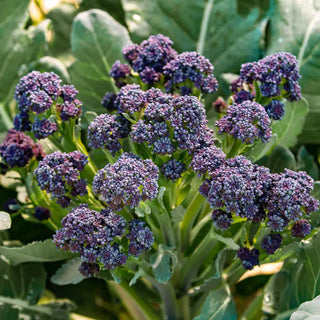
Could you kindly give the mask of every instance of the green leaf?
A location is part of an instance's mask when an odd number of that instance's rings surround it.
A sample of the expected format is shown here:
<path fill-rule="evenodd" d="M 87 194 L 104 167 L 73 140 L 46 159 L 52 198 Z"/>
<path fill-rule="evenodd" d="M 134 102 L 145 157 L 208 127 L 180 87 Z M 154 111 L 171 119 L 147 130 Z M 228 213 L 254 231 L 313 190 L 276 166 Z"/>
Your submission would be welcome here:
<path fill-rule="evenodd" d="M 203 307 L 200 315 L 195 318 L 195 320 L 237 320 L 237 315 L 236 311 L 235 304 L 231 295 L 230 289 L 227 286 L 223 286 L 217 290 L 212 291 L 208 296 L 206 301 Z"/>
<path fill-rule="evenodd" d="M 73 22 L 71 40 L 72 51 L 78 60 L 71 66 L 70 71 L 72 82 L 79 91 L 79 98 L 84 102 L 87 109 L 101 113 L 105 111 L 101 105 L 101 101 L 106 92 L 116 92 L 117 89 L 109 76 L 110 70 L 113 64 L 117 60 L 122 59 L 121 49 L 131 43 L 127 30 L 107 13 L 97 9 L 94 9 L 80 13 L 76 16 Z"/>
<path fill-rule="evenodd" d="M 153 272 L 157 281 L 158 281 L 162 283 L 167 283 L 170 279 L 171 277 L 178 260 L 172 249 L 164 245 L 160 244 L 158 248 L 157 252 L 150 257 L 150 263 L 152 266 Z"/>
<path fill-rule="evenodd" d="M 77 258 L 70 260 L 61 266 L 51 278 L 51 282 L 57 285 L 64 286 L 62 285 L 75 284 L 80 283 L 85 277 L 79 272 L 79 268 L 82 262 L 83 262 L 80 258 Z"/>
<path fill-rule="evenodd" d="M 165 208 L 165 207 L 163 199 L 166 189 L 164 186 L 161 186 L 158 191 L 157 199 L 160 205 L 164 210 Z"/>
<path fill-rule="evenodd" d="M 258 8 L 253 8 L 245 15 L 239 15 L 237 11 L 237 0 L 211 0 L 205 1 L 183 0 L 156 0 L 152 1 L 144 0 L 139 1 L 131 0 L 123 0 L 123 5 L 126 15 L 126 21 L 132 37 L 135 42 L 140 42 L 152 34 L 156 34 L 161 33 L 171 38 L 174 43 L 174 47 L 178 52 L 189 51 L 198 51 L 212 61 L 215 67 L 215 73 L 218 74 L 225 72 L 238 72 L 241 63 L 258 59 L 260 52 L 259 48 L 265 23 L 264 19 L 268 14 L 262 17 Z"/>
<path fill-rule="evenodd" d="M 50 24 L 50 20 L 45 20 L 36 26 L 32 26 L 25 30 L 24 27 L 26 20 L 28 9 L 28 2 L 19 0 L 9 1 L 5 0 L 12 11 L 8 14 L 6 19 L 0 20 L 0 37 L 5 44 L 0 49 L 0 58 L 1 62 L 0 71 L 0 100 L 4 101 L 6 106 L 11 101 L 14 89 L 20 76 L 27 71 L 27 67 L 21 68 L 30 62 L 39 58 L 43 54 L 46 47 L 49 33 Z M 20 13 L 22 14 L 15 17 L 15 7 L 21 7 L 21 3 L 24 3 L 25 11 Z M 11 19 L 15 22 L 15 26 L 12 26 Z M 8 5 L 2 2 L 2 8 Z M 7 41 L 4 39 L 8 37 Z"/>
<path fill-rule="evenodd" d="M 60 55 L 66 52 L 70 51 L 71 47 L 70 45 L 71 35 L 72 22 L 77 12 L 76 7 L 70 3 L 62 2 L 56 6 L 46 14 L 46 17 L 52 21 L 53 40 L 51 44 L 50 43 L 50 48 L 54 55 Z"/>
<path fill-rule="evenodd" d="M 0 259 L 0 273 L 2 278 L 0 284 L 0 318 L 7 320 L 35 319 L 42 320 L 69 320 L 69 312 L 74 309 L 74 305 L 66 301 L 61 302 L 57 301 L 49 304 L 36 305 L 42 295 L 45 288 L 46 278 L 46 274 L 41 263 L 25 263 L 14 267 L 7 263 L 4 259 Z"/>
<path fill-rule="evenodd" d="M 60 76 L 64 83 L 65 82 L 70 83 L 70 77 L 67 69 L 63 63 L 59 60 L 55 58 L 48 56 L 44 56 L 38 60 L 31 63 L 29 67 L 29 71 L 36 70 L 40 71 L 41 72 L 53 72 Z"/>
<path fill-rule="evenodd" d="M 129 285 L 130 287 L 134 285 L 134 283 L 135 285 L 137 281 L 144 273 L 144 272 L 140 267 L 136 273 L 135 273 L 133 278 L 130 280 Z"/>
<path fill-rule="evenodd" d="M 271 172 L 275 173 L 279 173 L 283 172 L 285 168 L 293 170 L 297 169 L 296 168 L 296 163 L 295 158 L 293 154 L 287 147 L 279 145 L 274 148 L 273 151 L 266 161 L 265 166 L 269 168 Z"/>
<path fill-rule="evenodd" d="M 309 0 L 301 2 L 297 0 L 283 0 L 281 1 L 274 1 L 274 8 L 269 27 L 268 42 L 268 49 L 267 53 L 269 54 L 281 51 L 287 51 L 297 56 L 299 63 L 302 77 L 300 81 L 303 95 L 309 103 L 310 111 L 306 119 L 305 125 L 302 133 L 299 137 L 299 141 L 303 143 L 320 143 L 320 129 L 319 125 L 320 119 L 320 115 L 319 111 L 320 105 L 320 97 L 318 88 L 320 79 L 320 54 L 318 49 L 320 40 L 320 8 L 317 1 Z"/>
<path fill-rule="evenodd" d="M 300 305 L 297 311 L 296 311 L 291 315 L 290 320 L 313 320 L 320 319 L 320 296 L 317 296 L 316 298 L 311 301 L 305 302 Z"/>
<path fill-rule="evenodd" d="M 146 215 L 151 214 L 151 209 L 145 202 L 141 201 L 138 207 L 135 207 L 135 214 L 139 217 L 144 217 Z"/>
<path fill-rule="evenodd" d="M 225 244 L 230 248 L 234 250 L 238 250 L 240 248 L 238 244 L 231 238 L 226 238 L 222 236 L 215 232 L 213 232 L 213 237 L 219 241 L 224 243 Z"/>
<path fill-rule="evenodd" d="M 178 223 L 182 221 L 186 210 L 182 205 L 177 206 L 179 207 L 174 208 L 171 212 L 171 221 L 174 223 Z"/>
<path fill-rule="evenodd" d="M 319 178 L 319 169 L 317 164 L 313 156 L 309 153 L 308 152 L 304 146 L 301 146 L 297 154 L 297 165 L 299 170 L 302 170 L 307 172 L 314 180 L 318 180 Z"/>
<path fill-rule="evenodd" d="M 109 1 L 101 0 L 84 0 L 86 1 L 82 1 L 80 5 L 80 9 L 81 11 L 85 11 L 93 8 L 97 8 L 108 12 L 116 20 L 122 24 L 125 25 L 124 12 L 122 7 L 121 0 L 107 0 Z"/>
<path fill-rule="evenodd" d="M 277 315 L 287 311 L 296 309 L 301 303 L 312 299 L 320 294 L 320 233 L 318 232 L 310 240 L 300 242 L 298 250 L 293 256 L 285 261 L 281 271 L 274 275 L 269 282 L 265 289 L 263 307 L 263 312 L 271 316 Z"/>
<path fill-rule="evenodd" d="M 67 259 L 74 257 L 74 254 L 68 253 L 62 250 L 58 250 L 54 243 L 50 239 L 43 241 L 36 241 L 22 247 L 10 247 L 0 246 L 0 254 L 4 255 L 8 259 L 12 265 L 17 265 L 21 263 L 30 262 L 49 262 L 62 260 Z"/>
<path fill-rule="evenodd" d="M 308 112 L 308 106 L 304 98 L 297 102 L 287 103 L 285 111 L 285 115 L 282 120 L 273 122 L 272 127 L 273 137 L 270 142 L 266 143 L 260 141 L 255 144 L 251 151 L 246 154 L 248 158 L 254 161 L 257 161 L 269 152 L 273 150 L 276 145 L 282 145 L 288 147 L 293 147 L 297 142 L 297 137 L 301 132 L 303 128 L 305 117 Z"/>

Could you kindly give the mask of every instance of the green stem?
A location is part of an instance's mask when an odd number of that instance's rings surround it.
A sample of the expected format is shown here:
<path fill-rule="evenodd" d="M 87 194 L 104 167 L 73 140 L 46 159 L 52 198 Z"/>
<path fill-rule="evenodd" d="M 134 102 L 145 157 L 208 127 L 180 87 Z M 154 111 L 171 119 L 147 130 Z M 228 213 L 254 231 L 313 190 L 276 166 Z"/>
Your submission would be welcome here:
<path fill-rule="evenodd" d="M 151 306 L 146 303 L 139 295 L 137 291 L 133 288 L 129 287 L 129 285 L 123 282 L 119 284 L 112 282 L 108 282 L 108 285 L 112 287 L 116 292 L 121 299 L 123 303 L 134 319 L 145 320 L 149 320 L 160 319 L 159 315 L 157 315 L 151 307 Z"/>
<path fill-rule="evenodd" d="M 194 223 L 196 219 L 200 209 L 205 200 L 203 196 L 202 196 L 198 191 L 189 205 L 186 211 L 180 227 L 181 233 L 181 251 L 185 251 L 189 244 L 190 240 L 190 233 Z"/>
<path fill-rule="evenodd" d="M 233 158 L 235 156 L 239 154 L 239 150 L 240 150 L 243 144 L 241 140 L 239 139 L 235 139 L 233 143 L 232 147 L 227 156 L 227 158 Z"/>
<path fill-rule="evenodd" d="M 187 292 L 194 277 L 197 273 L 203 262 L 211 252 L 218 243 L 214 237 L 213 231 L 211 228 L 203 240 L 194 251 L 191 256 L 186 258 L 185 262 L 182 266 L 181 271 L 179 277 L 179 287 L 183 289 L 185 293 Z"/>
<path fill-rule="evenodd" d="M 239 259 L 238 259 L 228 268 L 223 272 L 227 275 L 227 283 L 231 286 L 232 286 L 238 282 L 238 281 L 241 277 L 246 271 L 243 267 Z"/>
<path fill-rule="evenodd" d="M 156 213 L 157 220 L 159 224 L 164 240 L 167 245 L 171 247 L 175 247 L 175 237 L 173 232 L 172 225 L 169 214 L 166 210 L 161 211 L 163 212 Z"/>

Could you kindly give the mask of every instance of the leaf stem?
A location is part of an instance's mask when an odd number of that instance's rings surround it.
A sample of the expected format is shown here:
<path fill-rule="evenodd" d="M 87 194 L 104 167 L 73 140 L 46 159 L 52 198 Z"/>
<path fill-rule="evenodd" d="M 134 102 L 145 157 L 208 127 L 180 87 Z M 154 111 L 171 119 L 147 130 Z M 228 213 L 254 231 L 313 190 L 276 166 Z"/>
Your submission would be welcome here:
<path fill-rule="evenodd" d="M 201 25 L 199 37 L 197 44 L 196 51 L 201 54 L 202 54 L 204 49 L 205 41 L 206 36 L 208 27 L 210 15 L 212 10 L 214 0 L 208 0 L 205 5 L 205 6 L 201 23 Z"/>

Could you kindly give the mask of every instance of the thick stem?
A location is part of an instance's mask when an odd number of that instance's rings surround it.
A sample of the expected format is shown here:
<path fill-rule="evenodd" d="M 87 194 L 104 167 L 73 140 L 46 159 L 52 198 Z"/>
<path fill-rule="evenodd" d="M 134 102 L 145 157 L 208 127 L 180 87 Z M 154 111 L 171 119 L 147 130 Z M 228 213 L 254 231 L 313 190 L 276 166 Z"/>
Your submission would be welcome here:
<path fill-rule="evenodd" d="M 191 256 L 185 259 L 185 263 L 182 266 L 179 276 L 178 284 L 181 289 L 185 292 L 187 292 L 194 277 L 198 272 L 203 262 L 218 243 L 214 237 L 213 231 L 214 230 L 210 229 L 207 235 L 194 251 Z"/>
<path fill-rule="evenodd" d="M 183 221 L 182 220 L 180 228 L 181 232 L 181 250 L 184 251 L 188 246 L 190 242 L 190 234 L 191 230 L 201 208 L 203 203 L 205 200 L 203 196 L 202 196 L 198 191 L 189 205 L 185 213 Z"/>
<path fill-rule="evenodd" d="M 123 303 L 134 319 L 145 320 L 149 320 L 162 319 L 154 311 L 144 300 L 140 298 L 138 294 L 134 288 L 129 287 L 129 285 L 123 282 L 119 284 L 112 282 L 108 282 L 108 285 L 112 287 L 116 292 L 121 299 Z"/>
<path fill-rule="evenodd" d="M 235 139 L 233 143 L 232 147 L 227 156 L 227 158 L 232 158 L 237 155 L 238 155 L 241 148 L 243 144 L 241 140 L 239 139 Z"/>

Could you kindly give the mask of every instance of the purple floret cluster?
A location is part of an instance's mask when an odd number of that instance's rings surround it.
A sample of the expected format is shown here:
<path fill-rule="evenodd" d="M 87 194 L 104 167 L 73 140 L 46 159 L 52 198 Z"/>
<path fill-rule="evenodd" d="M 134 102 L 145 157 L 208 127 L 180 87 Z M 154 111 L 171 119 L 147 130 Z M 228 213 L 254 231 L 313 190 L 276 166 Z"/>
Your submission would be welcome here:
<path fill-rule="evenodd" d="M 69 153 L 62 153 L 57 151 L 45 157 L 39 164 L 38 168 L 34 171 L 38 184 L 42 190 L 52 194 L 53 197 L 57 199 L 57 203 L 64 208 L 69 206 L 73 197 L 87 195 L 87 186 L 86 181 L 80 178 L 80 173 L 88 162 L 87 157 L 78 151 L 74 151 Z"/>
<path fill-rule="evenodd" d="M 16 167 L 24 167 L 33 159 L 41 160 L 45 155 L 41 145 L 39 143 L 35 143 L 30 137 L 26 135 L 22 132 L 12 129 L 10 129 L 7 134 L 0 146 L 0 153 L 1 157 L 5 164 L 11 168 Z"/>
<path fill-rule="evenodd" d="M 180 178 L 181 178 L 182 173 L 185 172 L 186 168 L 185 164 L 184 163 L 173 158 L 164 163 L 161 168 L 161 171 L 165 177 L 169 180 L 173 180 L 174 181 Z"/>
<path fill-rule="evenodd" d="M 314 183 L 313 179 L 304 172 L 303 171 L 297 172 L 287 169 L 286 168 L 283 174 L 272 174 L 270 186 L 267 192 L 266 207 L 268 214 L 268 221 L 267 223 L 273 231 L 283 231 L 290 221 L 297 221 L 302 217 L 304 213 L 308 215 L 312 212 L 316 211 L 319 205 L 319 201 L 312 196 L 310 194 L 313 189 Z"/>
<path fill-rule="evenodd" d="M 218 129 L 219 134 L 226 133 L 230 134 L 236 139 L 240 139 L 243 143 L 252 144 L 255 140 L 260 139 L 264 142 L 269 142 L 271 135 L 271 121 L 268 115 L 263 106 L 255 102 L 247 100 L 239 104 L 230 105 L 228 109 L 226 115 L 216 122 Z"/>
<path fill-rule="evenodd" d="M 163 69 L 166 64 L 177 56 L 177 53 L 172 47 L 173 42 L 169 38 L 159 34 L 151 36 L 146 40 L 139 45 L 134 44 L 124 48 L 122 51 L 125 59 L 126 59 L 134 71 L 138 73 L 140 77 L 143 82 L 149 84 L 153 84 L 159 81 L 163 72 Z"/>
<path fill-rule="evenodd" d="M 280 52 L 266 57 L 256 62 L 243 64 L 240 71 L 240 78 L 247 83 L 251 84 L 255 81 L 259 82 L 260 91 L 262 96 L 267 97 L 277 97 L 282 95 L 282 89 L 285 93 L 285 97 L 290 101 L 301 100 L 301 89 L 298 83 L 300 78 L 298 62 L 295 56 L 287 52 Z"/>
<path fill-rule="evenodd" d="M 251 221 L 260 222 L 265 216 L 261 209 L 262 201 L 264 198 L 265 191 L 268 186 L 270 170 L 253 164 L 243 156 L 237 156 L 234 158 L 228 159 L 217 169 L 209 174 L 211 177 L 204 182 L 200 188 L 200 193 L 206 197 L 212 208 L 218 208 L 229 214 L 234 214 L 239 217 L 246 218 Z"/>
<path fill-rule="evenodd" d="M 181 95 L 187 95 L 191 94 L 194 87 L 205 93 L 214 93 L 218 88 L 218 83 L 213 74 L 213 66 L 208 59 L 196 52 L 185 52 L 180 54 L 174 59 L 169 62 L 164 68 L 164 73 L 166 80 L 165 86 L 168 91 L 172 92 L 179 87 Z"/>
<path fill-rule="evenodd" d="M 237 255 L 241 262 L 244 268 L 248 270 L 252 270 L 253 269 L 255 265 L 259 265 L 259 250 L 255 249 L 244 248 L 240 248 L 237 252 Z"/>
<path fill-rule="evenodd" d="M 153 35 L 139 45 L 135 44 L 125 47 L 122 51 L 125 59 L 129 64 L 122 64 L 119 60 L 114 63 L 110 73 L 118 87 L 124 86 L 130 82 L 130 77 L 137 73 L 142 82 L 149 85 L 160 84 L 164 86 L 169 93 L 178 92 L 183 95 L 191 95 L 195 89 L 204 93 L 214 93 L 218 87 L 218 83 L 213 74 L 213 67 L 208 59 L 196 52 L 185 52 L 179 55 L 172 47 L 173 42 L 167 37 L 160 34 Z"/>
<path fill-rule="evenodd" d="M 266 235 L 262 240 L 261 244 L 261 248 L 263 249 L 270 255 L 274 254 L 275 251 L 280 248 L 282 241 L 282 236 L 279 234 L 268 234 L 270 235 Z"/>
<path fill-rule="evenodd" d="M 153 151 L 157 154 L 164 155 L 170 155 L 178 149 L 185 150 L 191 153 L 199 149 L 213 144 L 213 132 L 207 126 L 207 121 L 204 107 L 195 96 L 183 96 L 173 97 L 172 95 L 164 94 L 158 89 L 151 89 L 146 91 L 143 98 L 145 107 L 144 109 L 139 109 L 143 114 L 142 118 L 132 125 L 130 136 L 133 141 L 139 143 L 146 142 L 153 147 Z"/>
<path fill-rule="evenodd" d="M 128 256 L 132 255 L 136 257 L 147 251 L 152 247 L 154 240 L 151 230 L 141 221 L 135 220 L 128 222 L 121 216 L 113 212 L 109 209 L 103 209 L 99 212 L 89 209 L 88 204 L 82 204 L 71 211 L 62 221 L 62 228 L 57 231 L 53 237 L 53 241 L 58 248 L 73 253 L 79 253 L 82 263 L 79 269 L 84 276 L 89 277 L 97 273 L 102 269 L 114 269 L 126 263 Z M 122 246 L 126 241 L 128 249 Z"/>
<path fill-rule="evenodd" d="M 114 165 L 107 164 L 103 169 L 99 170 L 94 178 L 92 187 L 94 194 L 98 196 L 101 200 L 106 202 L 112 210 L 119 211 L 125 206 L 129 206 L 132 208 L 139 205 L 140 201 L 151 200 L 156 197 L 158 190 L 158 182 L 157 184 L 159 170 L 157 166 L 149 159 L 143 161 L 140 157 L 124 152 Z"/>
<path fill-rule="evenodd" d="M 15 90 L 14 96 L 18 104 L 19 113 L 14 117 L 14 126 L 17 131 L 32 131 L 37 139 L 42 139 L 47 137 L 57 131 L 57 124 L 48 119 L 51 115 L 59 117 L 62 121 L 66 121 L 80 117 L 82 104 L 76 97 L 78 91 L 71 85 L 61 85 L 61 80 L 59 76 L 52 72 L 47 72 L 41 73 L 38 71 L 33 71 L 21 78 Z M 57 110 L 52 110 L 53 106 Z"/>
<path fill-rule="evenodd" d="M 130 128 L 130 122 L 121 115 L 101 114 L 93 120 L 90 124 L 88 128 L 88 143 L 90 147 L 97 148 L 104 148 L 110 151 L 113 155 L 118 152 L 121 148 L 120 139 L 124 138 L 128 135 Z"/>
<path fill-rule="evenodd" d="M 226 157 L 226 156 L 222 150 L 213 145 L 208 147 L 202 148 L 198 150 L 194 153 L 192 161 L 191 161 L 190 165 L 194 171 L 198 173 L 199 175 L 209 173 L 209 174 L 215 171 L 216 169 L 222 165 Z"/>
<path fill-rule="evenodd" d="M 117 96 L 114 101 L 114 103 L 119 113 L 125 113 L 132 114 L 136 112 L 140 112 L 145 106 L 145 92 L 139 88 L 141 87 L 137 85 L 127 85 L 123 87 L 122 87 L 117 95 Z"/>
<path fill-rule="evenodd" d="M 233 158 L 225 160 L 215 171 L 209 171 L 209 178 L 204 181 L 199 190 L 202 195 L 206 197 L 213 210 L 212 217 L 215 227 L 220 230 L 226 230 L 231 226 L 234 215 L 255 222 L 264 222 L 274 232 L 282 232 L 287 227 L 292 225 L 291 230 L 292 237 L 304 237 L 310 234 L 311 230 L 311 226 L 309 222 L 302 217 L 318 210 L 319 205 L 319 201 L 311 195 L 314 183 L 312 178 L 302 171 L 296 172 L 286 169 L 282 174 L 270 173 L 269 169 L 253 164 L 243 156 L 237 156 Z M 273 233 L 264 237 L 261 243 L 261 248 L 265 250 L 268 254 L 272 254 L 280 247 L 282 240 L 281 235 Z M 245 263 L 251 256 L 254 262 L 259 257 L 248 249 L 237 255 L 242 261 L 245 268 L 250 269 L 256 264 Z"/>

